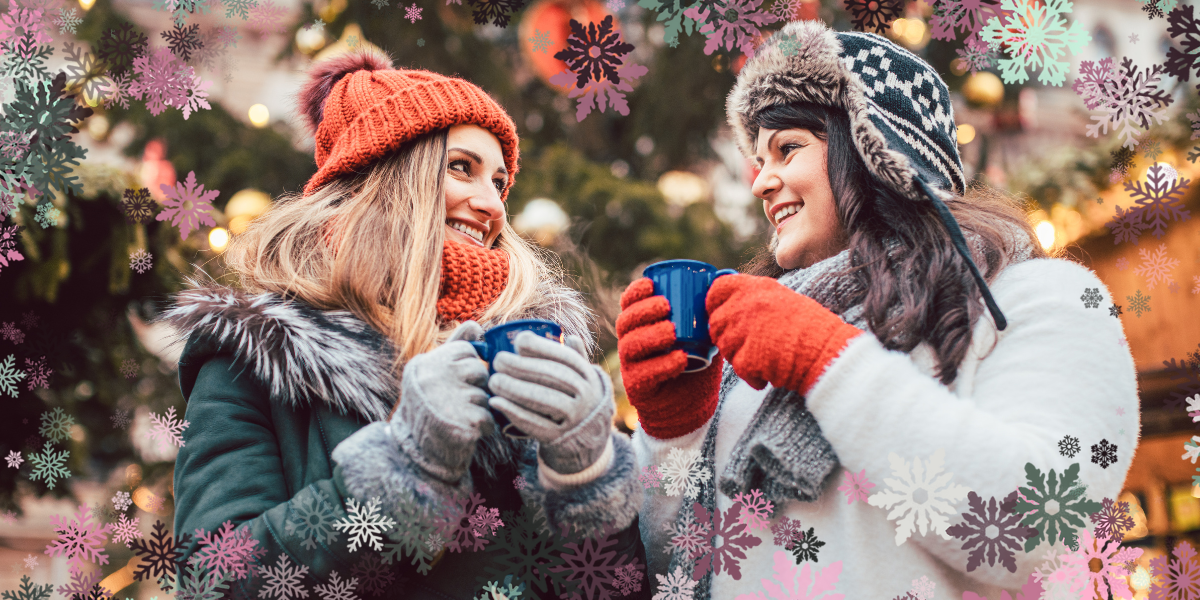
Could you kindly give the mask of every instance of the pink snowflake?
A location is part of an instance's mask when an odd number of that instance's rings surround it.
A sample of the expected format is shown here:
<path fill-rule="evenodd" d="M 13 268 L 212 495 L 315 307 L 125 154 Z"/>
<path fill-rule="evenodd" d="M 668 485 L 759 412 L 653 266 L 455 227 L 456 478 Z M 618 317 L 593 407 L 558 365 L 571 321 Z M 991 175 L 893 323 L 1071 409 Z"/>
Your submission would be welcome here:
<path fill-rule="evenodd" d="M 53 39 L 50 33 L 50 20 L 43 17 L 43 11 L 39 9 L 30 9 L 21 7 L 17 2 L 10 2 L 8 11 L 0 16 L 0 39 L 5 47 L 12 48 L 15 44 L 15 38 L 22 37 L 17 35 L 18 31 L 23 32 L 23 36 L 32 37 L 32 47 L 51 43 Z"/>
<path fill-rule="evenodd" d="M 145 500 L 147 512 L 156 513 L 163 508 L 165 500 L 163 497 L 150 493 Z"/>
<path fill-rule="evenodd" d="M 49 369 L 47 365 L 46 357 L 42 356 L 36 362 L 26 357 L 25 361 L 26 365 L 25 373 L 28 378 L 28 390 L 31 391 L 39 387 L 48 389 L 48 377 L 53 374 L 53 369 Z"/>
<path fill-rule="evenodd" d="M 161 417 L 151 411 L 150 416 L 152 427 L 149 433 L 149 439 L 159 441 L 160 448 L 165 449 L 170 446 L 183 447 L 182 432 L 191 424 L 187 421 L 180 422 L 176 417 L 174 406 L 169 408 L 165 415 Z"/>
<path fill-rule="evenodd" d="M 621 83 L 617 84 L 607 77 L 601 81 L 589 80 L 583 88 L 577 87 L 578 75 L 569 69 L 553 76 L 548 80 L 551 84 L 564 87 L 568 90 L 568 98 L 579 98 L 576 109 L 576 118 L 579 123 L 596 108 L 603 113 L 609 106 L 624 116 L 629 114 L 628 102 L 623 92 L 633 92 L 631 82 L 649 72 L 647 67 L 630 62 L 616 67 Z"/>
<path fill-rule="evenodd" d="M 39 564 L 37 557 L 31 554 L 27 554 L 27 557 L 23 561 L 26 568 L 31 570 L 36 568 Z"/>
<path fill-rule="evenodd" d="M 1135 270 L 1135 274 L 1146 276 L 1148 280 L 1147 289 L 1153 289 L 1159 282 L 1172 282 L 1169 272 L 1177 267 L 1181 261 L 1167 257 L 1165 244 L 1162 244 L 1152 252 L 1145 248 L 1138 249 L 1142 260 L 1142 265 Z"/>
<path fill-rule="evenodd" d="M 774 544 L 783 547 L 787 550 L 792 550 L 795 543 L 800 541 L 804 538 L 804 533 L 799 520 L 793 520 L 785 516 L 776 524 L 772 525 L 771 530 L 774 536 Z"/>
<path fill-rule="evenodd" d="M 102 570 L 97 569 L 84 572 L 80 566 L 76 565 L 69 566 L 70 582 L 58 588 L 57 591 L 64 596 L 71 599 L 77 598 L 89 598 L 90 593 L 103 578 Z"/>
<path fill-rule="evenodd" d="M 937 583 L 929 580 L 927 576 L 922 576 L 920 579 L 912 580 L 912 586 L 909 593 L 918 600 L 932 600 L 934 592 Z"/>
<path fill-rule="evenodd" d="M 708 536 L 709 524 L 692 522 L 683 524 L 677 523 L 673 524 L 670 529 L 671 536 L 670 546 L 689 555 L 695 554 L 709 548 L 708 543 Z"/>
<path fill-rule="evenodd" d="M 521 490 L 525 489 L 528 485 L 527 480 L 523 476 L 519 475 L 513 481 L 514 489 Z"/>
<path fill-rule="evenodd" d="M 740 522 L 750 529 L 769 529 L 771 514 L 774 508 L 773 504 L 764 498 L 760 489 L 752 489 L 749 494 L 741 493 L 734 496 L 733 500 L 742 504 L 745 509 L 740 515 Z"/>
<path fill-rule="evenodd" d="M 980 41 L 976 35 L 969 36 L 964 44 L 964 48 L 956 50 L 957 55 L 962 62 L 963 67 L 970 70 L 973 74 L 979 71 L 985 70 L 991 66 L 997 57 L 997 52 L 990 47 L 986 42 Z"/>
<path fill-rule="evenodd" d="M 478 537 L 488 535 L 495 535 L 498 528 L 504 525 L 503 521 L 499 517 L 499 510 L 496 508 L 487 508 L 483 506 L 478 506 L 474 514 L 468 519 L 474 535 Z"/>
<path fill-rule="evenodd" d="M 693 579 L 699 581 L 707 571 L 711 570 L 716 574 L 725 571 L 735 580 L 741 580 L 739 561 L 746 558 L 745 550 L 759 545 L 763 541 L 756 536 L 745 532 L 745 526 L 741 523 L 740 514 L 744 508 L 741 503 L 736 502 L 722 515 L 718 510 L 711 513 L 696 501 L 693 505 L 696 522 L 710 526 L 705 534 L 707 543 L 705 548 L 691 554 L 689 558 L 698 560 L 693 571 Z M 718 535 L 721 541 L 720 545 L 715 544 Z"/>
<path fill-rule="evenodd" d="M 219 530 L 211 534 L 200 528 L 195 531 L 195 538 L 199 543 L 199 548 L 188 560 L 189 564 L 213 571 L 214 576 L 231 575 L 233 579 L 243 579 L 249 576 L 252 568 L 260 557 L 266 554 L 266 549 L 259 546 L 258 540 L 252 538 L 248 526 L 235 530 L 232 521 L 225 521 Z"/>
<path fill-rule="evenodd" d="M 126 515 L 121 514 L 118 523 L 111 525 L 113 534 L 113 543 L 123 543 L 130 548 L 133 541 L 142 537 L 141 536 L 139 527 L 140 517 L 134 517 L 131 521 Z"/>
<path fill-rule="evenodd" d="M 1115 502 L 1109 498 L 1103 498 L 1102 503 L 1102 509 L 1090 515 L 1090 519 L 1096 526 L 1096 534 L 1102 538 L 1119 541 L 1123 540 L 1123 531 L 1134 528 L 1134 519 L 1129 515 L 1129 502 Z"/>
<path fill-rule="evenodd" d="M 248 24 L 252 28 L 265 33 L 282 34 L 286 32 L 286 24 L 283 18 L 287 12 L 284 7 L 276 6 L 273 0 L 265 0 L 260 2 L 251 10 Z"/>
<path fill-rule="evenodd" d="M 851 504 L 857 500 L 866 502 L 868 498 L 868 491 L 876 485 L 865 477 L 865 467 L 857 475 L 847 469 L 844 473 L 845 482 L 837 489 L 844 492 L 847 498 L 847 504 Z"/>
<path fill-rule="evenodd" d="M 11 341 L 15 344 L 19 344 L 23 343 L 25 335 L 24 332 L 17 328 L 14 322 L 4 322 L 0 327 L 0 336 L 7 340 Z"/>
<path fill-rule="evenodd" d="M 19 226 L 14 225 L 12 226 L 0 226 L 0 268 L 7 267 L 12 263 L 24 260 L 24 256 L 17 250 L 16 243 Z"/>
<path fill-rule="evenodd" d="M 211 106 L 206 99 L 208 95 L 207 90 L 214 83 L 211 81 L 205 81 L 199 75 L 194 75 L 188 78 L 187 83 L 183 89 L 183 94 L 184 99 L 181 104 L 176 106 L 182 110 L 185 120 L 187 120 L 192 112 L 199 110 L 200 108 L 211 109 Z"/>
<path fill-rule="evenodd" d="M 406 13 L 404 18 L 409 19 L 411 23 L 415 23 L 416 20 L 420 20 L 422 18 L 421 16 L 422 8 L 419 8 L 415 3 L 405 9 Z"/>
<path fill-rule="evenodd" d="M 763 0 L 731 0 L 724 5 L 723 14 L 718 18 L 709 21 L 710 10 L 700 10 L 699 6 L 694 6 L 685 10 L 682 15 L 703 24 L 698 31 L 708 36 L 704 51 L 706 55 L 710 55 L 720 47 L 732 51 L 739 50 L 748 57 L 752 57 L 755 51 L 754 44 L 755 38 L 761 33 L 760 28 L 780 20 L 777 15 L 759 8 Z"/>
<path fill-rule="evenodd" d="M 618 570 L 628 564 L 630 557 L 627 553 L 618 553 L 615 547 L 617 543 L 615 532 L 607 530 L 594 537 L 588 537 L 579 542 L 566 542 L 562 553 L 563 565 L 550 567 L 550 571 L 557 573 L 566 572 L 566 583 L 577 582 L 578 586 L 574 594 L 569 598 L 593 600 L 610 600 L 612 596 L 612 589 Z"/>
<path fill-rule="evenodd" d="M 1118 270 L 1126 270 L 1128 267 L 1128 260 L 1123 257 L 1118 258 L 1115 265 Z"/>
<path fill-rule="evenodd" d="M 762 579 L 762 586 L 768 595 L 764 596 L 761 592 L 737 595 L 734 600 L 844 600 L 845 594 L 834 593 L 842 568 L 842 561 L 837 561 L 813 573 L 813 564 L 806 562 L 801 566 L 794 564 L 791 555 L 782 551 L 776 551 L 773 556 L 775 582 L 768 579 Z"/>
<path fill-rule="evenodd" d="M 650 465 L 652 466 L 643 467 L 639 479 L 645 489 L 656 488 L 661 487 L 661 476 L 656 465 Z"/>
<path fill-rule="evenodd" d="M 438 533 L 447 540 L 446 547 L 450 552 L 480 551 L 490 542 L 483 536 L 476 534 L 470 519 L 477 517 L 484 501 L 483 497 L 476 492 L 469 496 L 459 495 L 442 504 L 442 514 L 438 516 Z"/>
<path fill-rule="evenodd" d="M 160 184 L 160 188 L 167 198 L 164 202 L 164 209 L 156 216 L 156 220 L 163 221 L 170 219 L 172 224 L 180 228 L 182 240 L 186 240 L 190 232 L 198 228 L 200 224 L 216 226 L 211 212 L 213 208 L 211 202 L 220 194 L 219 190 L 204 191 L 204 185 L 197 185 L 194 171 L 190 171 L 184 183 L 176 182 L 173 187 L 166 184 Z"/>
<path fill-rule="evenodd" d="M 1180 541 L 1174 550 L 1175 559 L 1170 561 L 1167 555 L 1158 556 L 1150 560 L 1151 572 L 1155 575 L 1149 593 L 1149 600 L 1173 600 L 1200 597 L 1200 563 L 1194 560 L 1196 553 L 1193 547 L 1186 541 Z"/>
<path fill-rule="evenodd" d="M 153 116 L 159 115 L 169 106 L 178 107 L 188 102 L 186 92 L 190 87 L 194 70 L 173 54 L 169 48 L 163 46 L 134 59 L 133 64 L 134 79 L 129 85 L 129 96 L 139 100 L 145 99 L 147 108 Z"/>
<path fill-rule="evenodd" d="M 1191 291 L 1192 294 L 1200 294 L 1200 276 L 1193 276 L 1193 280 L 1194 286 Z"/>
<path fill-rule="evenodd" d="M 1132 597 L 1133 595 L 1124 576 L 1123 563 L 1138 558 L 1145 551 L 1141 548 L 1121 547 L 1119 541 L 1101 539 L 1096 541 L 1089 529 L 1085 528 L 1079 538 L 1079 550 L 1063 556 L 1064 564 L 1075 565 L 1080 572 L 1085 572 L 1089 579 L 1088 589 L 1096 589 L 1100 597 L 1108 597 L 1111 587 L 1111 594 L 1116 597 Z M 1093 566 L 1093 561 L 1098 561 L 1098 569 Z"/>
<path fill-rule="evenodd" d="M 613 586 L 620 591 L 622 596 L 628 596 L 629 594 L 641 591 L 644 574 L 635 562 L 623 566 L 616 569 L 613 580 Z"/>
<path fill-rule="evenodd" d="M 1112 101 L 1106 87 L 1117 78 L 1123 78 L 1125 73 L 1113 66 L 1111 57 L 1107 57 L 1095 62 L 1087 60 L 1080 61 L 1079 74 L 1072 86 L 1075 93 L 1081 97 L 1089 110 L 1095 110 Z"/>
<path fill-rule="evenodd" d="M 968 34 L 968 38 L 977 36 L 991 18 L 998 18 L 1003 22 L 1011 12 L 1001 8 L 1002 3 L 983 0 L 939 0 L 934 3 L 939 8 L 930 19 L 931 37 L 940 40 L 953 42 L 956 38 L 956 30 L 960 29 Z"/>
<path fill-rule="evenodd" d="M 55 557 L 61 556 L 66 557 L 70 565 L 81 566 L 84 561 L 108 564 L 108 556 L 104 551 L 104 547 L 107 542 L 107 534 L 111 528 L 109 524 L 91 523 L 91 510 L 85 505 L 80 505 L 76 514 L 72 520 L 66 521 L 56 514 L 50 519 L 59 538 L 46 547 L 45 554 Z"/>

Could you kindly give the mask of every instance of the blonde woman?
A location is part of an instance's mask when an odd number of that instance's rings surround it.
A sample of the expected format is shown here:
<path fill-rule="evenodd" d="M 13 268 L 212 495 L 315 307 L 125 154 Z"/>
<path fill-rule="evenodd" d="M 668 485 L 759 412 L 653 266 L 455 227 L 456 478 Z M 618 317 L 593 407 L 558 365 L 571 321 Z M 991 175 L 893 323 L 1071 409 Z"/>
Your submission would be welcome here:
<path fill-rule="evenodd" d="M 642 494 L 630 442 L 612 430 L 612 385 L 605 373 L 589 362 L 591 314 L 578 293 L 563 286 L 556 263 L 516 234 L 506 219 L 505 201 L 518 165 L 517 134 L 511 118 L 487 94 L 469 82 L 425 71 L 392 69 L 387 57 L 357 52 L 316 64 L 298 100 L 316 139 L 317 172 L 301 194 L 284 198 L 229 245 L 225 257 L 243 289 L 198 286 L 181 293 L 165 318 L 190 337 L 178 365 L 189 423 L 175 468 L 176 532 L 198 536 L 187 548 L 182 587 L 200 587 L 198 569 L 220 571 L 235 592 L 250 594 L 271 582 L 269 569 L 305 566 L 301 586 L 357 580 L 356 596 L 474 599 L 482 580 L 514 573 L 529 597 L 552 594 L 570 575 L 499 565 L 500 515 L 512 511 L 552 536 L 550 530 L 610 534 L 609 545 L 643 577 L 644 561 L 635 521 Z M 470 344 L 489 326 L 523 318 L 551 319 L 564 329 L 565 345 L 524 333 L 516 338 L 516 352 L 497 355 L 492 375 Z M 224 525 L 253 543 L 250 557 L 264 568 L 216 560 L 207 538 Z M 530 438 L 513 439 L 500 433 L 493 415 L 502 414 Z M 364 519 L 382 521 L 373 532 L 351 524 Z"/>

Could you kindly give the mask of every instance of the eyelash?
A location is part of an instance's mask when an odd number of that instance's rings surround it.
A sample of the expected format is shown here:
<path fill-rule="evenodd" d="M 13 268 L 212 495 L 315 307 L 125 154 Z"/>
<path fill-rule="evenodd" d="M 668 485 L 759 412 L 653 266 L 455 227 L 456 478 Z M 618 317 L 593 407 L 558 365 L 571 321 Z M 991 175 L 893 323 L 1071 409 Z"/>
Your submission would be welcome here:
<path fill-rule="evenodd" d="M 448 168 L 454 169 L 455 165 L 463 165 L 466 167 L 460 172 L 470 175 L 470 162 L 465 160 L 460 159 L 449 162 Z M 505 186 L 505 181 L 502 179 L 494 179 L 493 183 L 500 194 L 503 194 Z"/>
<path fill-rule="evenodd" d="M 802 144 L 787 143 L 789 144 L 784 144 L 780 146 L 780 150 L 783 154 L 786 158 L 786 156 L 791 153 L 787 151 L 787 148 L 802 148 L 806 145 Z"/>

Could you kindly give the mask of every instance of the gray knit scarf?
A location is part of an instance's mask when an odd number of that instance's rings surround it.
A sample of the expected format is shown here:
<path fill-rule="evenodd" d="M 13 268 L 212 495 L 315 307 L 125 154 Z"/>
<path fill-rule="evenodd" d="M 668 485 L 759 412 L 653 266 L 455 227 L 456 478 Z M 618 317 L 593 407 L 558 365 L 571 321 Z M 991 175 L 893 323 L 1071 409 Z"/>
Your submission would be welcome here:
<path fill-rule="evenodd" d="M 769 387 L 765 399 L 734 448 L 717 485 L 714 477 L 700 485 L 696 500 L 711 513 L 716 510 L 716 487 L 729 498 L 758 488 L 778 511 L 788 500 L 811 502 L 818 498 L 826 478 L 839 464 L 836 454 L 800 395 L 792 390 Z M 816 301 L 859 329 L 869 331 L 861 301 L 863 287 L 854 276 L 824 277 L 828 274 L 843 272 L 851 266 L 850 249 L 805 268 L 788 271 L 778 279 L 781 284 Z M 719 393 L 719 401 L 702 447 L 701 458 L 708 467 L 715 466 L 716 438 L 722 410 L 729 393 L 740 379 L 726 362 Z M 1014 227 L 1007 266 L 1026 260 L 1033 254 L 1027 236 Z M 711 569 L 703 576 L 694 590 L 693 600 L 710 600 L 712 575 Z M 681 566 L 690 573 L 695 563 L 685 553 L 671 552 L 670 571 Z M 681 526 L 693 520 L 692 501 L 686 498 L 676 518 Z M 977 257 L 982 256 L 979 236 L 964 230 L 964 236 Z M 899 240 L 884 242 L 890 255 L 899 247 Z M 899 313 L 901 306 L 897 303 L 889 308 L 889 316 Z"/>

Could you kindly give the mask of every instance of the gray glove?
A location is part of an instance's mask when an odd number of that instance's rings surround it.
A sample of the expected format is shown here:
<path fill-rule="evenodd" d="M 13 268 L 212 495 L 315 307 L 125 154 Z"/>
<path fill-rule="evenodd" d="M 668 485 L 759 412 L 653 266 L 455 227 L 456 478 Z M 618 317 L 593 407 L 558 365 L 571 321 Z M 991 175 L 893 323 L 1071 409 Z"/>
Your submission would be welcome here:
<path fill-rule="evenodd" d="M 483 331 L 478 322 L 468 321 L 458 326 L 442 346 L 411 358 L 404 368 L 400 404 L 390 423 L 393 436 L 409 457 L 431 475 L 453 486 L 466 474 L 478 440 L 494 431 L 495 423 L 487 408 L 488 367 L 465 340 L 481 339 Z"/>
<path fill-rule="evenodd" d="M 539 455 L 548 467 L 561 474 L 573 474 L 588 468 L 600 458 L 610 439 L 614 409 L 612 382 L 606 372 L 588 362 L 582 340 L 577 336 L 567 336 L 565 345 L 524 331 L 513 340 L 517 354 L 502 351 L 493 360 L 494 373 L 487 383 L 494 395 L 488 403 L 507 416 L 514 425 L 539 442 Z"/>

